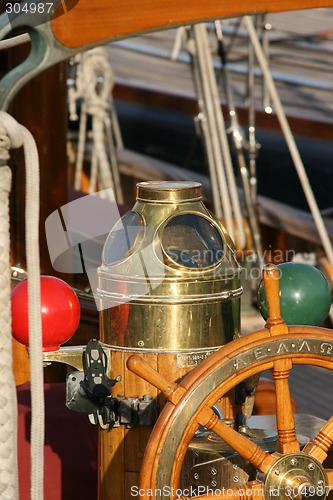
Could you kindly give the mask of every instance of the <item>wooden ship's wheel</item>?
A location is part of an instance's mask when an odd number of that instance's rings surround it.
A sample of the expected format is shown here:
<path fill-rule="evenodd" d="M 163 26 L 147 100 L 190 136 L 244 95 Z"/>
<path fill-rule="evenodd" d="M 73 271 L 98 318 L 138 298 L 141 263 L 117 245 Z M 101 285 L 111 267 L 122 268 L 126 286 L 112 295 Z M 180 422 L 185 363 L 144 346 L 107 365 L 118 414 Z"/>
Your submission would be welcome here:
<path fill-rule="evenodd" d="M 280 314 L 279 283 L 279 271 L 275 266 L 267 265 L 263 273 L 268 301 L 269 315 L 265 330 L 259 331 L 229 343 L 200 364 L 178 385 L 167 381 L 136 355 L 128 360 L 129 369 L 163 391 L 168 400 L 151 435 L 142 465 L 140 493 L 147 500 L 153 491 L 157 498 L 181 498 L 180 477 L 185 454 L 195 432 L 202 426 L 218 436 L 242 457 L 253 465 L 258 472 L 255 480 L 234 488 L 224 488 L 223 481 L 218 485 L 215 496 L 221 498 L 233 498 L 238 499 L 263 498 L 298 499 L 309 496 L 324 498 L 333 486 L 333 470 L 325 469 L 322 465 L 333 442 L 332 416 L 321 429 L 317 436 L 302 448 L 296 433 L 294 415 L 288 379 L 293 365 L 313 365 L 332 370 L 333 337 L 331 330 L 315 327 L 287 326 Z M 217 416 L 212 408 L 228 391 L 247 378 L 265 370 L 271 370 L 275 384 L 277 439 L 276 453 L 269 454 L 249 438 L 231 428 Z M 203 499 L 215 497 L 211 489 L 209 494 L 198 496 Z"/>

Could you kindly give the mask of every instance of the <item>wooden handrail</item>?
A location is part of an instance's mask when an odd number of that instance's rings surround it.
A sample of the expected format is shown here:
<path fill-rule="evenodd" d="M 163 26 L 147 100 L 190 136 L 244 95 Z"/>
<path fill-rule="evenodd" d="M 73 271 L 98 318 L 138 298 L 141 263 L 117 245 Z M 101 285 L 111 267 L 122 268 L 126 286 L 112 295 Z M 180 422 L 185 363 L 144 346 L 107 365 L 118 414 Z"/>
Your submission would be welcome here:
<path fill-rule="evenodd" d="M 331 0 L 270 0 L 240 0 L 236 3 L 225 0 L 218 1 L 214 0 L 161 0 L 154 2 L 150 0 L 88 0 L 57 0 L 56 8 L 51 21 L 38 23 L 38 17 L 31 15 L 27 16 L 23 10 L 12 18 L 6 13 L 0 16 L 0 39 L 4 38 L 15 28 L 32 28 L 30 33 L 32 43 L 30 55 L 26 60 L 3 78 L 0 87 L 0 108 L 6 110 L 16 93 L 30 80 L 39 73 L 49 67 L 78 53 L 120 38 L 131 37 L 145 32 L 156 31 L 199 22 L 208 21 L 224 17 L 232 17 L 265 12 L 274 12 L 325 7 L 331 6 Z M 35 6 L 34 0 L 27 0 L 28 8 Z"/>
<path fill-rule="evenodd" d="M 242 0 L 237 2 L 209 0 L 162 0 L 155 1 L 147 0 L 97 0 L 93 2 L 89 0 L 79 0 L 75 7 L 64 15 L 55 18 L 51 24 L 54 37 L 62 44 L 68 47 L 77 48 L 96 43 L 109 41 L 113 39 L 129 37 L 143 32 L 160 30 L 203 21 L 208 21 L 224 17 L 232 17 L 263 12 L 276 12 L 333 6 L 331 0 Z"/>

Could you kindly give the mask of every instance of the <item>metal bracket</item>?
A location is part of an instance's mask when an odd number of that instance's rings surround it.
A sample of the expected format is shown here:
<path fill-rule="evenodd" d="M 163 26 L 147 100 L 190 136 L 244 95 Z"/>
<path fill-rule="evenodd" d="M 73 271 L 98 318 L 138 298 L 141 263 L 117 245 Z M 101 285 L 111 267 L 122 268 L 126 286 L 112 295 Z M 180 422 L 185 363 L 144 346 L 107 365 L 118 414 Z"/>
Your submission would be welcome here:
<path fill-rule="evenodd" d="M 113 380 L 106 375 L 107 371 L 107 356 L 99 341 L 94 339 L 90 340 L 82 355 L 84 371 L 74 371 L 67 377 L 66 388 L 66 405 L 70 410 L 88 414 L 90 421 L 94 424 L 98 424 L 104 429 L 109 429 L 115 426 L 124 425 L 128 428 L 133 427 L 138 424 L 143 425 L 151 425 L 155 423 L 157 403 L 150 394 L 144 395 L 141 399 L 136 397 L 115 397 L 111 396 L 111 387 L 120 380 L 120 376 Z"/>
<path fill-rule="evenodd" d="M 35 5 L 33 0 L 26 0 L 26 2 L 21 2 L 27 5 L 26 9 L 22 9 L 17 15 L 11 16 L 5 12 L 0 17 L 0 40 L 4 39 L 14 28 L 22 28 L 26 29 L 30 37 L 31 43 L 31 50 L 29 55 L 25 61 L 6 74 L 0 82 L 0 109 L 6 110 L 14 97 L 23 86 L 41 72 L 55 64 L 98 44 L 97 42 L 88 46 L 75 48 L 67 47 L 59 43 L 52 32 L 50 20 L 56 8 L 62 5 L 61 0 L 53 0 L 53 7 L 49 14 L 49 19 L 42 24 L 36 27 L 36 16 L 31 15 L 27 15 L 26 11 L 31 12 L 30 5 Z"/>
<path fill-rule="evenodd" d="M 152 425 L 156 422 L 156 412 L 158 405 L 151 395 L 147 394 L 140 398 L 131 397 L 127 398 L 123 397 L 107 397 L 101 405 L 97 405 L 85 392 L 82 388 L 82 383 L 85 377 L 84 372 L 73 371 L 68 377 L 66 384 L 66 405 L 70 410 L 88 414 L 92 424 L 98 424 L 104 429 L 108 430 L 113 427 L 124 425 L 128 428 L 132 428 L 137 425 L 141 425 L 145 426 Z"/>

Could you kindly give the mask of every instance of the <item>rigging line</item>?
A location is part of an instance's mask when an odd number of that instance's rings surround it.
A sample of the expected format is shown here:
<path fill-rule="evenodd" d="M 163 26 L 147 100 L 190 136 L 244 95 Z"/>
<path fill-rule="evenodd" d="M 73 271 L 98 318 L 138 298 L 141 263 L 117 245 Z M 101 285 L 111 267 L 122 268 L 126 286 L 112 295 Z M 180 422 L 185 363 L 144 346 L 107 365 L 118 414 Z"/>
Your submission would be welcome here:
<path fill-rule="evenodd" d="M 42 500 L 44 493 L 44 383 L 43 367 L 41 305 L 40 298 L 40 271 L 39 248 L 39 162 L 36 144 L 32 135 L 26 128 L 20 125 L 7 113 L 0 111 L 0 117 L 2 128 L 7 134 L 7 148 L 24 146 L 24 150 L 26 169 L 26 208 L 25 212 L 26 226 L 26 253 L 28 280 L 28 307 L 30 368 L 32 416 L 30 442 L 31 468 L 31 500 Z M 17 499 L 19 494 L 13 491 L 11 498 Z M 13 463 L 13 469 L 8 476 L 7 481 L 14 472 L 15 468 Z M 1 488 L 3 498 L 10 498 L 3 494 L 3 488 Z M 11 385 L 9 376 L 6 385 Z M 7 159 L 8 157 L 1 156 L 1 158 Z M 1 170 L 7 168 L 1 166 Z M 2 140 L 2 149 L 4 143 Z M 2 337 L 4 332 L 2 328 Z M 13 414 L 13 423 L 15 419 Z"/>
<path fill-rule="evenodd" d="M 329 262 L 333 267 L 333 251 L 331 242 L 321 215 L 303 163 L 298 149 L 287 119 L 279 96 L 271 74 L 270 69 L 261 46 L 258 39 L 252 20 L 250 16 L 244 16 L 244 22 L 246 26 L 260 66 L 267 83 L 267 87 L 269 92 L 286 141 L 298 175 L 311 212 Z"/>
<path fill-rule="evenodd" d="M 213 112 L 212 117 L 213 123 L 212 128 L 216 129 L 217 146 L 220 150 L 220 161 L 217 165 L 217 173 L 220 169 L 224 169 L 225 174 L 227 181 L 227 188 L 229 191 L 232 208 L 241 248 L 244 248 L 246 240 L 241 210 L 231 156 L 220 100 L 217 86 L 215 73 L 213 67 L 211 53 L 208 40 L 206 26 L 202 24 L 200 25 L 200 35 L 204 60 L 206 64 L 206 68 L 208 77 L 209 91 L 210 98 L 212 102 L 212 108 Z M 228 226 L 228 231 L 234 235 L 233 223 L 231 232 Z"/>
<path fill-rule="evenodd" d="M 191 66 L 193 77 L 193 81 L 198 104 L 199 112 L 195 120 L 196 125 L 200 128 L 200 132 L 203 138 L 203 141 L 206 154 L 213 199 L 213 205 L 215 214 L 220 220 L 223 216 L 223 210 L 221 200 L 220 188 L 217 182 L 214 182 L 216 175 L 215 163 L 213 150 L 212 141 L 207 139 L 210 137 L 207 121 L 207 113 L 205 103 L 203 84 L 200 75 L 198 55 L 194 38 L 189 37 L 187 43 L 187 49 L 191 56 Z"/>
<path fill-rule="evenodd" d="M 122 144 L 118 123 L 112 111 L 112 102 L 111 93 L 114 81 L 111 68 L 105 52 L 104 48 L 95 48 L 83 54 L 79 61 L 77 69 L 76 90 L 71 94 L 73 99 L 82 98 L 81 120 L 75 178 L 75 187 L 80 184 L 86 136 L 87 115 L 92 116 L 92 152 L 89 193 L 95 191 L 97 182 L 100 189 L 105 190 L 111 187 L 114 192 L 118 203 L 123 203 L 123 196 L 120 181 L 119 170 L 116 151 L 118 145 L 117 141 Z M 108 147 L 107 152 L 106 142 Z"/>
<path fill-rule="evenodd" d="M 249 170 L 245 160 L 243 134 L 239 122 L 232 89 L 226 64 L 227 64 L 222 27 L 219 21 L 216 21 L 216 30 L 219 47 L 219 52 L 222 63 L 222 74 L 226 99 L 230 118 L 231 125 L 229 129 L 236 153 L 237 162 L 242 182 L 245 202 L 254 249 L 260 258 L 264 257 L 261 241 L 261 237 L 258 218 L 255 206 L 255 199 L 252 195 L 251 188 L 252 188 Z M 256 146 L 254 134 L 254 125 L 253 127 L 253 135 L 254 145 Z"/>
<path fill-rule="evenodd" d="M 223 163 L 217 129 L 214 117 L 215 112 L 213 98 L 210 85 L 210 77 L 209 64 L 207 60 L 202 40 L 202 34 L 205 27 L 200 24 L 193 26 L 193 35 L 197 52 L 198 64 L 198 74 L 199 82 L 203 90 L 203 104 L 205 111 L 205 115 L 207 122 L 207 130 L 208 134 L 205 138 L 206 142 L 212 150 L 213 158 L 213 175 L 211 179 L 212 184 L 216 183 L 219 191 L 219 201 L 221 204 L 223 216 L 225 220 L 225 224 L 230 235 L 234 240 L 234 231 L 232 219 L 232 212 L 225 171 Z"/>

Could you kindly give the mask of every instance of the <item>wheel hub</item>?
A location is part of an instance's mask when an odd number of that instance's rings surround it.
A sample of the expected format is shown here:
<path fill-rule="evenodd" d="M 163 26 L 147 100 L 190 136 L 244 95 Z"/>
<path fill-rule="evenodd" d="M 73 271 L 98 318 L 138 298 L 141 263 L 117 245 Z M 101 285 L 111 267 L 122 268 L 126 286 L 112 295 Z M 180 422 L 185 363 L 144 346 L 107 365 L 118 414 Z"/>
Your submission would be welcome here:
<path fill-rule="evenodd" d="M 324 469 L 320 463 L 313 457 L 301 452 L 299 453 L 293 453 L 282 456 L 278 455 L 277 460 L 268 472 L 265 481 L 265 498 L 269 499 L 292 500 L 301 500 L 304 498 L 310 498 L 317 500 L 325 498 L 329 491 L 327 476 Z"/>

